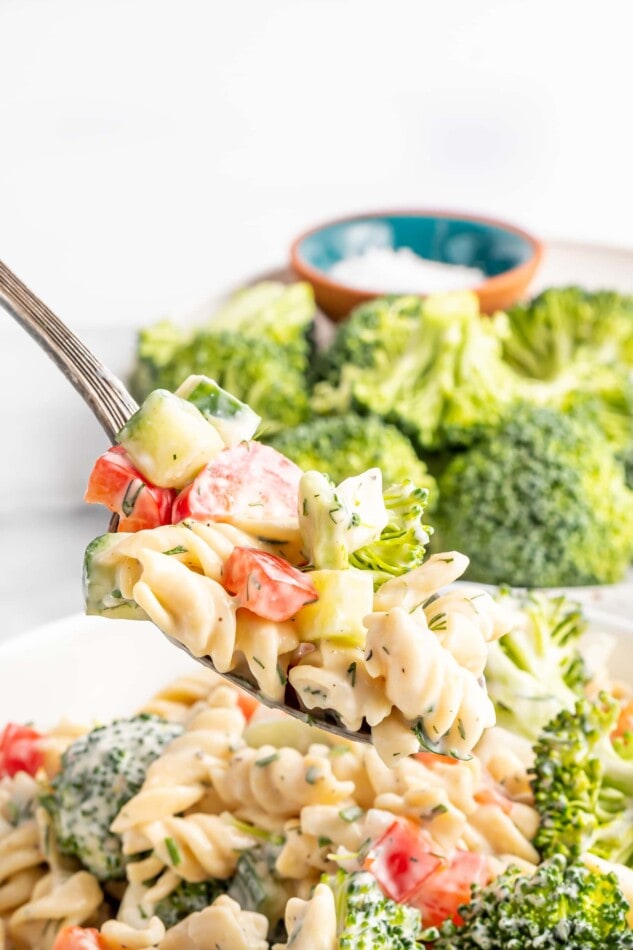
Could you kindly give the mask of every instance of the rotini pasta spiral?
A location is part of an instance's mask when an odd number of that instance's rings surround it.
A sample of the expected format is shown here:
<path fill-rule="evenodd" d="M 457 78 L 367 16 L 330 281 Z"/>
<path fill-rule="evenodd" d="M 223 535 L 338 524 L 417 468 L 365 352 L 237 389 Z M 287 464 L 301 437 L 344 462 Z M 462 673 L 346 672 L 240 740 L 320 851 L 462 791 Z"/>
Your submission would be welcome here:
<path fill-rule="evenodd" d="M 286 928 L 289 938 L 287 943 L 274 945 L 272 950 L 338 950 L 336 910 L 333 893 L 325 884 L 318 884 L 312 897 L 308 900 L 292 897 L 288 902 L 286 913 Z"/>
<path fill-rule="evenodd" d="M 214 768 L 211 772 L 214 788 L 225 807 L 239 817 L 265 828 L 279 827 L 281 822 L 299 814 L 303 806 L 318 803 L 331 804 L 348 800 L 355 790 L 351 782 L 338 780 L 332 771 L 328 746 L 312 746 L 305 756 L 293 748 L 278 749 L 272 746 L 263 746 L 257 749 L 246 747 L 235 754 L 224 767 Z"/>
<path fill-rule="evenodd" d="M 151 849 L 151 856 L 128 866 L 127 873 L 131 881 L 147 880 L 176 863 L 178 874 L 188 880 L 198 881 L 210 876 L 227 877 L 235 867 L 239 850 L 251 844 L 249 837 L 239 834 L 235 827 L 215 814 L 181 815 L 196 806 L 218 812 L 222 810 L 219 800 L 214 798 L 210 775 L 212 768 L 228 760 L 243 744 L 241 736 L 246 721 L 237 703 L 237 691 L 225 685 L 217 685 L 210 693 L 206 702 L 194 707 L 184 733 L 171 743 L 162 755 L 151 764 L 140 792 L 126 803 L 112 825 L 112 830 L 122 836 L 124 853 L 131 856 Z"/>
<path fill-rule="evenodd" d="M 90 922 L 103 901 L 103 894 L 95 877 L 85 870 L 69 874 L 52 871 L 36 883 L 29 901 L 16 910 L 9 919 L 8 931 L 12 939 L 22 947 L 34 950 L 48 950 L 52 945 L 58 930 L 66 926 L 77 925 Z"/>
<path fill-rule="evenodd" d="M 225 894 L 216 899 L 212 905 L 204 910 L 193 914 L 170 930 L 160 944 L 160 950 L 205 950 L 210 947 L 216 950 L 268 950 L 268 943 L 266 937 L 268 930 L 268 919 L 261 914 L 242 910 L 236 902 Z"/>
<path fill-rule="evenodd" d="M 0 780 L 0 916 L 10 913 L 28 901 L 35 886 L 45 873 L 45 856 L 40 845 L 40 837 L 35 815 L 36 797 L 39 791 L 37 783 L 26 773 L 20 772 L 14 777 Z"/>
<path fill-rule="evenodd" d="M 182 723 L 190 716 L 192 707 L 206 698 L 214 686 L 219 685 L 220 679 L 212 670 L 200 667 L 169 684 L 157 693 L 140 708 L 139 713 L 158 716 L 168 721 Z"/>

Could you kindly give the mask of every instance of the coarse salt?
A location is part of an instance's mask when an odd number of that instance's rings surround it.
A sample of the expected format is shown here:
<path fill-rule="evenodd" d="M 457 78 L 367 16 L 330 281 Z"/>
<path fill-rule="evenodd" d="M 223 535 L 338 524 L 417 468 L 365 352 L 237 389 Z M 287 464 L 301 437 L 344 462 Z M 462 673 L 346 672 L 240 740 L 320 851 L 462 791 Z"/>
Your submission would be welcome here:
<path fill-rule="evenodd" d="M 482 282 L 486 275 L 481 269 L 425 259 L 407 247 L 398 248 L 376 247 L 368 249 L 361 254 L 345 258 L 333 265 L 327 275 L 333 279 L 356 289 L 386 293 L 418 293 L 422 294 L 471 288 Z"/>

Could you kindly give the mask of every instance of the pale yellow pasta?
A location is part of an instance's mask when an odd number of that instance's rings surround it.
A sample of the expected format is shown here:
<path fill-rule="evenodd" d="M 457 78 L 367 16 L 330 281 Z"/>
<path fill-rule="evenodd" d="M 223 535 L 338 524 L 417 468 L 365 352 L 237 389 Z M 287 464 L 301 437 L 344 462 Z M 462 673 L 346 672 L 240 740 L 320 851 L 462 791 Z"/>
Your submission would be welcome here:
<path fill-rule="evenodd" d="M 430 745 L 441 747 L 442 751 L 463 755 L 468 754 L 476 744 L 485 729 L 495 723 L 494 707 L 478 677 L 443 646 L 434 632 L 417 617 L 401 607 L 394 607 L 385 614 L 376 613 L 366 618 L 367 630 L 367 669 L 372 677 L 383 677 L 386 696 L 407 720 L 418 723 Z"/>
<path fill-rule="evenodd" d="M 501 786 L 513 800 L 526 802 L 530 805 L 533 801 L 533 793 L 530 774 L 534 759 L 533 747 L 528 740 L 501 727 L 496 726 L 486 731 L 476 749 L 477 758 L 488 771 L 495 782 Z"/>
<path fill-rule="evenodd" d="M 337 950 L 338 945 L 336 912 L 333 893 L 325 884 L 317 884 L 312 897 L 308 901 L 293 897 L 288 901 L 285 920 L 288 937 L 288 943 L 274 945 L 273 950 L 324 950 Z"/>
<path fill-rule="evenodd" d="M 43 877 L 35 886 L 29 901 L 24 904 L 11 915 L 8 924 L 8 932 L 11 938 L 22 947 L 34 950 L 48 950 L 52 945 L 58 931 L 66 926 L 78 925 L 89 922 L 96 913 L 103 900 L 103 894 L 95 877 L 86 871 L 78 871 L 73 874 L 61 874 L 57 872 L 51 872 Z"/>
<path fill-rule="evenodd" d="M 228 877 L 234 868 L 241 849 L 248 846 L 251 840 L 238 833 L 235 827 L 214 814 L 182 814 L 196 807 L 209 811 L 222 811 L 221 801 L 213 795 L 211 776 L 213 768 L 224 763 L 244 744 L 241 737 L 245 721 L 237 702 L 237 690 L 224 684 L 213 687 L 206 701 L 193 708 L 184 733 L 173 741 L 159 758 L 150 765 L 140 792 L 126 803 L 112 825 L 112 831 L 122 835 L 124 854 L 131 855 L 152 850 L 150 857 L 128 865 L 128 876 L 131 881 L 147 880 L 173 863 L 173 856 L 165 844 L 166 839 L 173 839 L 179 859 L 178 874 L 188 880 L 198 881 L 210 876 Z"/>
<path fill-rule="evenodd" d="M 275 622 L 257 617 L 249 612 L 245 611 L 237 615 L 235 650 L 245 658 L 251 673 L 265 696 L 277 702 L 283 703 L 291 653 L 300 645 L 295 626 L 292 622 Z"/>
<path fill-rule="evenodd" d="M 139 712 L 158 716 L 168 721 L 182 723 L 190 716 L 192 706 L 206 698 L 219 681 L 219 677 L 212 670 L 199 666 L 186 675 L 180 677 L 158 692 L 140 708 Z"/>
<path fill-rule="evenodd" d="M 329 804 L 347 801 L 354 791 L 353 783 L 336 779 L 329 757 L 329 748 L 325 746 L 311 746 L 306 756 L 292 748 L 277 749 L 272 746 L 263 746 L 257 749 L 246 747 L 234 754 L 225 766 L 213 768 L 211 772 L 214 788 L 226 808 L 232 811 L 239 817 L 265 828 L 278 827 L 280 823 L 298 814 L 304 805 L 319 803 Z"/>
<path fill-rule="evenodd" d="M 142 927 L 136 928 L 119 920 L 108 920 L 101 926 L 101 934 L 107 939 L 109 950 L 155 950 L 165 935 L 165 928 L 159 917 L 151 917 Z"/>
<path fill-rule="evenodd" d="M 7 915 L 28 901 L 35 886 L 45 873 L 45 856 L 41 847 L 39 831 L 35 816 L 35 806 L 40 787 L 30 776 L 20 771 L 15 777 L 0 780 L 0 915 Z"/>
<path fill-rule="evenodd" d="M 192 914 L 179 924 L 169 930 L 159 945 L 159 950 L 228 950 L 268 950 L 268 943 L 266 937 L 268 930 L 268 919 L 261 914 L 242 910 L 238 904 L 225 894 L 216 899 L 211 906 L 199 912 Z"/>
<path fill-rule="evenodd" d="M 364 718 L 373 727 L 389 715 L 392 704 L 385 694 L 383 684 L 369 675 L 365 662 L 364 652 L 357 648 L 344 648 L 323 640 L 318 649 L 309 654 L 289 671 L 289 680 L 302 702 L 308 709 L 321 708 L 331 708 L 337 710 L 344 725 L 353 731 L 359 730 Z"/>
<path fill-rule="evenodd" d="M 336 805 L 321 805 L 304 806 L 298 820 L 287 823 L 284 829 L 285 841 L 275 865 L 277 871 L 281 876 L 298 881 L 310 881 L 315 884 L 321 872 L 336 872 L 336 865 L 330 855 L 342 851 L 349 854 L 357 853 L 364 840 L 364 824 L 362 811 L 351 806 L 346 809 Z"/>

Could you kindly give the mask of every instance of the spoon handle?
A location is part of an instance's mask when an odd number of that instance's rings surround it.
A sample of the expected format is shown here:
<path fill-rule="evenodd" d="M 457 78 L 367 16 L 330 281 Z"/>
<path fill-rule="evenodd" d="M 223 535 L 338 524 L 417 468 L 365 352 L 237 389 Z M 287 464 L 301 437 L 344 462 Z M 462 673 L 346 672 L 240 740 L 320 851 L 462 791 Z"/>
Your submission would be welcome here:
<path fill-rule="evenodd" d="M 49 355 L 86 402 L 111 440 L 139 407 L 119 379 L 107 369 L 55 314 L 17 278 L 7 266 L 0 260 L 0 303 Z"/>

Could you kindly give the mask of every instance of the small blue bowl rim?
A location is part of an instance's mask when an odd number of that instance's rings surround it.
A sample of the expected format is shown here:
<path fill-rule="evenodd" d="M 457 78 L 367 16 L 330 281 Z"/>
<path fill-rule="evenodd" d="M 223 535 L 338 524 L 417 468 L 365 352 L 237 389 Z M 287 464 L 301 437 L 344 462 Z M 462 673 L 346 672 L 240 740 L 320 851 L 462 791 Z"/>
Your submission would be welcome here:
<path fill-rule="evenodd" d="M 332 228 L 366 222 L 403 218 L 436 221 L 448 220 L 479 225 L 485 230 L 504 232 L 519 238 L 528 252 L 524 259 L 494 275 L 487 275 L 482 282 L 471 288 L 475 292 L 485 287 L 492 287 L 497 282 L 505 281 L 509 275 L 529 265 L 542 254 L 542 244 L 536 237 L 517 225 L 498 219 L 484 215 L 449 210 L 421 209 L 411 210 L 381 211 L 358 213 L 329 220 L 305 230 L 291 243 L 290 254 L 292 264 L 299 262 L 307 277 L 313 277 L 323 284 L 331 288 L 365 296 L 384 296 L 384 290 L 372 290 L 358 287 L 332 279 L 327 271 L 304 256 L 303 249 L 306 240 Z"/>

